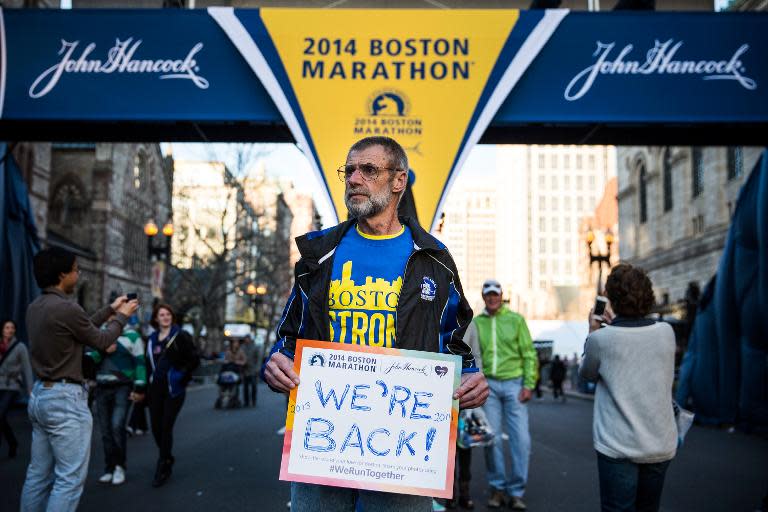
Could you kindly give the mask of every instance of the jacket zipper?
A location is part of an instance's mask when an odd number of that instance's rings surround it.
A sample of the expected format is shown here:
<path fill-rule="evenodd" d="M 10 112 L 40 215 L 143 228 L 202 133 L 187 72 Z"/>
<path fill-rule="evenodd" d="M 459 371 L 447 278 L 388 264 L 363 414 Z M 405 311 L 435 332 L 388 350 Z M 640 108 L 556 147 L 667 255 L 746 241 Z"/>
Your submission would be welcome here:
<path fill-rule="evenodd" d="M 416 253 L 421 251 L 423 249 L 419 249 L 411 252 L 411 253 L 407 259 L 403 274 L 403 284 L 401 290 L 401 295 L 406 286 L 406 279 L 408 268 L 412 258 Z M 398 338 L 398 314 L 400 306 L 399 299 L 398 300 L 398 306 L 395 310 L 395 331 L 396 335 L 395 340 L 395 344 L 397 344 Z"/>
<path fill-rule="evenodd" d="M 497 371 L 497 363 L 498 359 L 497 348 L 496 318 L 494 314 L 491 318 L 492 343 L 493 355 L 492 373 L 495 378 L 496 377 Z"/>

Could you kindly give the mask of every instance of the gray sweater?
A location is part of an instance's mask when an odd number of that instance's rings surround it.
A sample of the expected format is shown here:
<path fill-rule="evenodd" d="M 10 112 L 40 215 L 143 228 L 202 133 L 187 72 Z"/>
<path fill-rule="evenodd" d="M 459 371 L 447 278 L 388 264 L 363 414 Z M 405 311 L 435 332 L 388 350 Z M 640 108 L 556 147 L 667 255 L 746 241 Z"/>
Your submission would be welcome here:
<path fill-rule="evenodd" d="M 640 327 L 626 327 L 608 326 L 591 333 L 586 341 L 583 360 L 578 375 L 590 381 L 597 381 L 594 410 L 593 429 L 594 446 L 597 451 L 609 457 L 630 460 L 637 463 L 652 463 L 670 460 L 675 456 L 677 444 L 677 431 L 672 405 L 672 390 L 674 371 L 675 340 L 673 330 L 669 324 L 662 322 Z"/>
<path fill-rule="evenodd" d="M 33 384 L 33 378 L 28 351 L 26 345 L 22 343 L 16 343 L 15 338 L 9 345 L 9 349 L 15 344 L 16 346 L 6 353 L 6 356 L 0 365 L 0 390 L 20 391 L 24 388 L 29 394 Z"/>

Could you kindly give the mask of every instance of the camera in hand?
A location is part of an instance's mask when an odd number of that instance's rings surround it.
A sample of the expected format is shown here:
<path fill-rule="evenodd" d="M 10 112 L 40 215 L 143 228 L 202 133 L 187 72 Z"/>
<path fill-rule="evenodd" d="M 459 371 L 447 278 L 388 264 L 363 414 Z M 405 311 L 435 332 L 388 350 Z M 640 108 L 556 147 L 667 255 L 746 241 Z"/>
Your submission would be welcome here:
<path fill-rule="evenodd" d="M 137 300 L 138 298 L 138 294 L 136 293 L 128 293 L 127 295 L 127 299 L 128 301 Z"/>

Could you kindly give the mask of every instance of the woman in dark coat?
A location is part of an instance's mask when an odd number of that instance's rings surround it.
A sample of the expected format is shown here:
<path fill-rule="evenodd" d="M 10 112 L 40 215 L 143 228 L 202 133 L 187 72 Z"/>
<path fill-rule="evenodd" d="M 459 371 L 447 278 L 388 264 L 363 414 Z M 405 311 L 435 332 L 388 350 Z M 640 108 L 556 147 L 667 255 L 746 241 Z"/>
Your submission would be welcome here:
<path fill-rule="evenodd" d="M 199 366 L 199 357 L 191 336 L 178 326 L 173 308 L 166 304 L 158 304 L 153 311 L 151 323 L 156 330 L 150 337 L 147 346 L 148 376 L 149 383 L 147 396 L 153 436 L 159 449 L 159 454 L 153 486 L 158 487 L 164 484 L 170 476 L 175 459 L 172 454 L 173 434 L 174 424 L 184 402 L 186 394 L 186 387 L 191 378 L 192 372 Z"/>
<path fill-rule="evenodd" d="M 18 442 L 7 420 L 7 413 L 22 391 L 31 392 L 33 381 L 33 376 L 27 346 L 15 338 L 16 324 L 11 320 L 5 320 L 2 325 L 2 337 L 0 337 L 0 440 L 5 437 L 8 447 L 8 454 L 11 459 L 17 455 Z"/>

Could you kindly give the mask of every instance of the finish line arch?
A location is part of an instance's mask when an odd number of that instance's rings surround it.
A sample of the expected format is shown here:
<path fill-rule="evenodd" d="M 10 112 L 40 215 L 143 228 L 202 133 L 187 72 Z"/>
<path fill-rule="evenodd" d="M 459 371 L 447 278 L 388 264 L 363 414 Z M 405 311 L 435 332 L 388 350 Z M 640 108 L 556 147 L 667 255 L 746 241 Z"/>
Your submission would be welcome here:
<path fill-rule="evenodd" d="M 422 221 L 435 226 L 450 186 L 471 148 L 478 143 L 764 145 L 768 126 L 768 55 L 768 13 L 676 13 L 485 10 L 346 10 L 211 8 L 207 10 L 0 10 L 0 137 L 7 140 L 112 141 L 294 141 L 307 156 L 333 205 L 340 211 L 342 184 L 331 175 L 351 142 L 368 134 L 388 134 L 414 149 L 410 156 L 419 181 L 413 192 Z"/>

